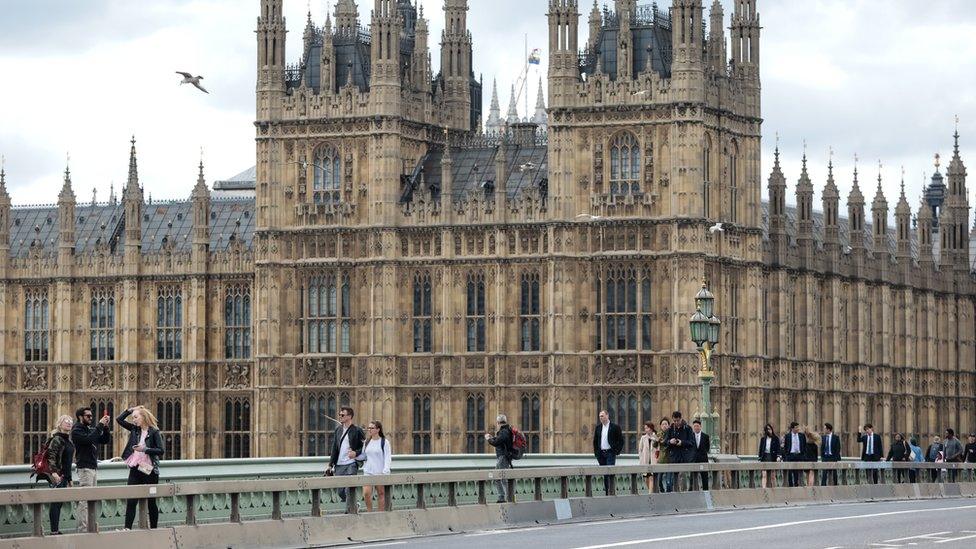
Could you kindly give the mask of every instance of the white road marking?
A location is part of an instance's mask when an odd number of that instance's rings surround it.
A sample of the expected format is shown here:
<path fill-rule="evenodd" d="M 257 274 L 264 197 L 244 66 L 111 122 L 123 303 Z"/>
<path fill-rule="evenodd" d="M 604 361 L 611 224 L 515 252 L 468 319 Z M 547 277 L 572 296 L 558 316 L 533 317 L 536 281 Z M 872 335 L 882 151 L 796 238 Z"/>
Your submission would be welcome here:
<path fill-rule="evenodd" d="M 849 516 L 833 517 L 758 526 L 709 532 L 703 532 L 657 538 L 652 538 L 578 547 L 574 549 L 599 549 L 629 546 L 657 542 L 696 538 L 745 532 L 766 530 L 792 526 L 846 520 L 853 520 L 878 517 L 929 512 L 940 512 L 976 509 L 976 504 L 964 506 L 910 510 L 888 512 Z"/>
<path fill-rule="evenodd" d="M 583 522 L 571 524 L 567 524 L 563 526 L 589 526 L 611 524 L 616 524 L 632 522 L 645 521 L 649 520 L 655 517 L 639 517 L 641 518 L 619 519 L 615 519 L 591 522 Z"/>
<path fill-rule="evenodd" d="M 512 533 L 516 533 L 527 532 L 546 529 L 544 527 L 538 527 L 526 528 L 518 529 L 520 528 L 513 529 L 490 531 L 486 531 L 473 533 L 469 534 L 465 534 L 465 537 L 477 537 L 482 536 L 503 534 Z"/>
<path fill-rule="evenodd" d="M 359 546 L 362 548 L 380 547 L 387 546 L 402 545 L 408 543 L 404 541 L 398 541 L 396 542 L 391 542 L 379 543 L 364 545 Z"/>
<path fill-rule="evenodd" d="M 972 534 L 966 536 L 935 541 L 935 543 L 945 543 L 959 541 L 963 540 L 968 539 L 976 538 L 976 534 Z"/>
<path fill-rule="evenodd" d="M 936 532 L 927 534 L 923 534 L 894 539 L 886 540 L 881 543 L 884 543 L 903 541 L 919 538 L 923 538 L 933 536 L 938 536 L 950 533 L 948 530 L 944 532 Z"/>

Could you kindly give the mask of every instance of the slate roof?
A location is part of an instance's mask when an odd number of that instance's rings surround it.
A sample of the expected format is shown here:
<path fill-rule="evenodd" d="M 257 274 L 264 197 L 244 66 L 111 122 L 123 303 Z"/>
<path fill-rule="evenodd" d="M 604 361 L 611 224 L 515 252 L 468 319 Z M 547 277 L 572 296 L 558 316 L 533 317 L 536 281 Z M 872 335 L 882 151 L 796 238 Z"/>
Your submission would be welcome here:
<path fill-rule="evenodd" d="M 165 242 L 171 241 L 175 251 L 190 251 L 192 227 L 192 206 L 190 200 L 176 201 L 147 203 L 143 204 L 142 235 L 142 250 L 147 253 L 159 252 Z M 125 241 L 122 203 L 76 205 L 76 237 L 75 248 L 77 254 L 90 253 L 102 242 L 117 253 L 121 253 Z M 13 207 L 11 213 L 11 256 L 17 258 L 27 257 L 32 246 L 40 246 L 44 252 L 55 252 L 58 245 L 59 210 L 56 206 L 39 207 Z M 251 247 L 254 229 L 254 199 L 233 199 L 213 198 L 211 202 L 210 230 L 212 251 L 226 250 L 233 239 L 242 239 L 245 247 Z"/>
<path fill-rule="evenodd" d="M 672 57 L 672 28 L 670 19 L 664 11 L 658 11 L 654 6 L 640 6 L 637 11 L 636 19 L 631 22 L 632 38 L 633 43 L 630 60 L 632 64 L 631 74 L 638 74 L 646 69 L 650 56 L 652 69 L 663 77 L 669 78 L 671 73 Z M 579 70 L 588 74 L 595 74 L 598 58 L 602 73 L 607 74 L 614 80 L 618 72 L 618 39 L 620 32 L 619 16 L 604 9 L 603 22 L 594 50 L 585 53 Z"/>
<path fill-rule="evenodd" d="M 495 180 L 495 162 L 500 149 L 496 147 L 451 148 L 453 192 L 454 200 L 461 200 L 469 191 L 481 188 L 483 183 L 490 181 L 498 188 L 498 184 Z M 548 147 L 544 145 L 508 145 L 505 149 L 506 172 L 508 176 L 505 189 L 510 198 L 516 196 L 521 190 L 535 186 L 548 179 Z M 422 162 L 422 180 L 425 185 L 442 189 L 441 168 L 444 152 L 442 147 L 430 152 Z"/>

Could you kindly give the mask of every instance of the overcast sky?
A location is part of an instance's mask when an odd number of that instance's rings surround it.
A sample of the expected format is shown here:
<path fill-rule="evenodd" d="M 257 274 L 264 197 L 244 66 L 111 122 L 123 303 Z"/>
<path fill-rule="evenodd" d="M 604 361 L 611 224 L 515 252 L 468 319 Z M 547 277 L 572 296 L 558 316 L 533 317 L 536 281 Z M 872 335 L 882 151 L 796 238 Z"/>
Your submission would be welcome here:
<path fill-rule="evenodd" d="M 255 24 L 259 0 L 4 0 L 0 19 L 0 153 L 6 156 L 7 182 L 15 204 L 55 203 L 68 153 L 78 201 L 91 201 L 93 187 L 104 200 L 113 181 L 117 192 L 126 179 L 129 135 L 136 134 L 142 184 L 155 199 L 188 197 L 196 178 L 196 165 L 204 147 L 208 181 L 227 178 L 254 164 Z M 964 158 L 976 174 L 976 3 L 970 0 L 802 0 L 759 1 L 763 30 L 764 187 L 771 164 L 775 133 L 779 132 L 785 172 L 792 192 L 805 138 L 819 205 L 829 146 L 835 150 L 836 177 L 843 197 L 849 191 L 854 154 L 861 158 L 861 188 L 870 204 L 882 159 L 884 186 L 892 210 L 898 196 L 898 183 L 903 165 L 912 208 L 917 206 L 923 173 L 932 174 L 934 154 L 951 155 L 953 117 L 959 114 Z M 527 33 L 529 49 L 544 49 L 543 69 L 530 74 L 530 107 L 534 104 L 539 74 L 544 74 L 547 0 L 472 0 L 468 20 L 475 42 L 475 72 L 485 77 L 485 113 L 493 77 L 498 77 L 503 113 L 523 62 L 524 38 Z M 288 61 L 298 61 L 308 6 L 320 26 L 327 7 L 335 2 L 284 0 L 289 24 Z M 422 0 L 430 20 L 432 43 L 438 42 L 443 25 L 442 1 Z M 210 96 L 179 84 L 178 69 L 203 74 Z M 372 0 L 358 0 L 364 24 L 367 24 Z M 585 0 L 580 29 L 585 34 L 589 0 Z M 727 27 L 733 0 L 725 0 Z M 437 71 L 439 53 L 433 43 L 432 57 Z"/>

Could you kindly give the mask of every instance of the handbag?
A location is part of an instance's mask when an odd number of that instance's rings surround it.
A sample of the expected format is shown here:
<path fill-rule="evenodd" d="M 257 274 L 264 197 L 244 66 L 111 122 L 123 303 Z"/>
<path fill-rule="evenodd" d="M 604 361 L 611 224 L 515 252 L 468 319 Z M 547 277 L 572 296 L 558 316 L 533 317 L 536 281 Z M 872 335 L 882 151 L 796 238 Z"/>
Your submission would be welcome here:
<path fill-rule="evenodd" d="M 154 468 L 151 461 L 143 461 L 136 467 L 140 472 L 146 475 L 149 475 L 153 473 Z"/>

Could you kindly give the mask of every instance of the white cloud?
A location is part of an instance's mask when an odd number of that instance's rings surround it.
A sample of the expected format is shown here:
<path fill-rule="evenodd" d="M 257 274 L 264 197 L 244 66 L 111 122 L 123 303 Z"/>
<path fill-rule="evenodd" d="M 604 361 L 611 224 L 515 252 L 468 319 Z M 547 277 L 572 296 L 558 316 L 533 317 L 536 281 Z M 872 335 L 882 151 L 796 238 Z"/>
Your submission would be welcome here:
<path fill-rule="evenodd" d="M 65 153 L 70 151 L 75 193 L 86 200 L 95 186 L 104 198 L 113 179 L 118 190 L 126 175 L 129 135 L 137 134 L 142 181 L 155 198 L 187 197 L 193 184 L 200 145 L 205 147 L 208 180 L 227 177 L 253 164 L 254 55 L 258 0 L 159 0 L 149 3 L 108 0 L 66 6 L 51 0 L 7 6 L 0 24 L 0 74 L 7 76 L 0 90 L 0 152 L 7 156 L 8 181 L 15 203 L 54 202 L 61 184 Z M 976 11 L 976 4 L 966 0 L 927 2 L 923 11 L 913 0 L 808 0 L 793 2 L 759 0 L 763 29 L 764 183 L 772 162 L 773 132 L 780 132 L 784 166 L 791 188 L 798 176 L 802 139 L 809 143 L 810 170 L 819 194 L 826 175 L 826 150 L 834 146 L 837 183 L 846 196 L 855 152 L 862 160 L 862 190 L 870 202 L 874 194 L 878 158 L 884 160 L 884 188 L 891 208 L 897 199 L 900 165 L 904 165 L 912 205 L 917 204 L 922 169 L 931 172 L 933 153 L 950 154 L 953 114 L 962 114 L 963 154 L 976 148 Z M 498 78 L 503 113 L 507 109 L 509 88 L 523 67 L 526 33 L 529 49 L 540 47 L 544 53 L 542 69 L 531 74 L 528 90 L 529 110 L 533 108 L 539 75 L 544 76 L 548 38 L 545 0 L 472 0 L 468 19 L 475 43 L 475 73 L 484 76 L 486 114 L 493 76 Z M 285 0 L 289 29 L 288 58 L 298 60 L 307 2 Z M 422 0 L 431 27 L 431 53 L 436 70 L 443 19 L 441 0 Z M 203 74 L 211 96 L 178 84 L 177 69 Z M 580 43 L 585 43 L 589 2 L 581 2 Z M 310 6 L 317 23 L 322 24 L 326 2 L 317 0 Z M 363 25 L 368 25 L 371 0 L 359 0 Z M 734 2 L 723 0 L 728 25 Z"/>

